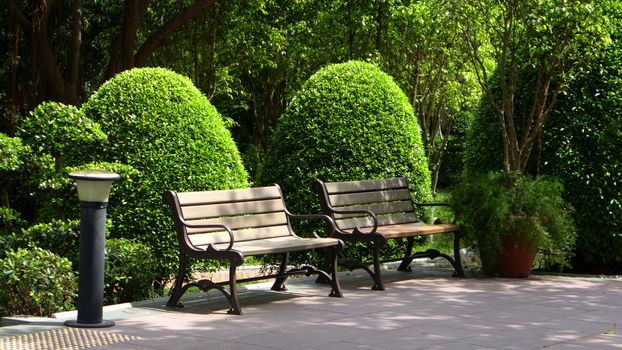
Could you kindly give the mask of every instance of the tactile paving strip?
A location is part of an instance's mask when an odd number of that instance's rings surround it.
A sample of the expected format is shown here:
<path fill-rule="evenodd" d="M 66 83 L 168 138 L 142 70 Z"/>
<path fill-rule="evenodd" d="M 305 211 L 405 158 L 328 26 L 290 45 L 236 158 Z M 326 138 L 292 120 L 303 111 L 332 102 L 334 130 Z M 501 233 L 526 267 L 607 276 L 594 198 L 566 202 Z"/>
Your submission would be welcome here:
<path fill-rule="evenodd" d="M 53 330 L 8 337 L 4 338 L 0 338 L 0 350 L 77 350 L 116 343 L 123 342 L 141 338 L 134 336 L 129 336 L 115 333 L 101 332 L 80 328 L 61 328 Z"/>

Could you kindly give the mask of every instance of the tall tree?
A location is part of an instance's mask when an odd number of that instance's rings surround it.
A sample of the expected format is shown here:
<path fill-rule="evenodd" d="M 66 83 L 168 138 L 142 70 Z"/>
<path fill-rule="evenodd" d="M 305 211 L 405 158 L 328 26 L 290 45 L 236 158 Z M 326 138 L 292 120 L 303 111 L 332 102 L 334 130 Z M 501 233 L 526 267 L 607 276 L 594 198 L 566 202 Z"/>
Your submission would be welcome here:
<path fill-rule="evenodd" d="M 395 4 L 390 9 L 390 21 L 386 40 L 387 49 L 382 51 L 384 64 L 388 72 L 393 75 L 407 95 L 418 117 L 429 166 L 432 176 L 432 192 L 436 192 L 442 159 L 451 133 L 454 115 L 462 110 L 470 109 L 479 90 L 476 81 L 471 73 L 471 67 L 467 65 L 463 47 L 459 38 L 460 26 L 451 10 L 451 4 L 441 0 L 422 0 L 405 4 Z"/>
<path fill-rule="evenodd" d="M 573 76 L 577 62 L 593 52 L 596 47 L 606 40 L 606 17 L 599 8 L 605 5 L 603 1 L 581 0 L 467 0 L 454 3 L 460 7 L 462 37 L 468 45 L 468 52 L 479 82 L 488 101 L 497 114 L 503 145 L 503 168 L 507 175 L 523 172 L 526 168 L 533 148 L 545 128 L 546 122 L 559 94 Z M 522 79 L 528 78 L 534 70 L 536 78 L 529 95 L 529 107 L 523 115 L 517 115 L 516 103 L 518 97 L 517 92 Z M 497 81 L 492 81 L 485 62 L 489 56 L 494 60 L 499 76 Z M 496 98 L 495 89 L 497 85 L 501 98 Z"/>

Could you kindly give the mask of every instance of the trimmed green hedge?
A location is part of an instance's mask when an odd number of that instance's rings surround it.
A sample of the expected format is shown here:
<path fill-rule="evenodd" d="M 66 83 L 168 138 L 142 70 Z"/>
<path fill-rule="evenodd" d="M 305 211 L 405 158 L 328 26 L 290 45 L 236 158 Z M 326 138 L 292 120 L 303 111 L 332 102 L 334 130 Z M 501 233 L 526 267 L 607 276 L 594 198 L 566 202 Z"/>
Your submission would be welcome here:
<path fill-rule="evenodd" d="M 268 152 L 259 171 L 258 182 L 262 184 L 277 182 L 283 187 L 288 207 L 295 213 L 320 211 L 319 202 L 310 185 L 317 179 L 328 181 L 339 181 L 382 178 L 403 175 L 409 179 L 413 196 L 416 200 L 424 200 L 430 197 L 430 175 L 422 144 L 419 125 L 407 98 L 391 77 L 372 64 L 357 61 L 328 66 L 315 73 L 294 96 L 271 139 Z"/>
<path fill-rule="evenodd" d="M 103 160 L 127 164 L 134 168 L 138 173 L 131 186 L 115 193 L 122 199 L 121 206 L 109 214 L 115 226 L 110 229 L 110 236 L 127 238 L 148 244 L 154 253 L 162 278 L 166 278 L 175 271 L 177 264 L 177 243 L 173 233 L 170 211 L 164 205 L 161 198 L 163 192 L 170 189 L 178 191 L 223 189 L 247 187 L 247 174 L 242 164 L 239 153 L 229 131 L 217 111 L 192 83 L 189 79 L 163 68 L 140 68 L 122 72 L 101 86 L 95 94 L 84 104 L 82 109 L 85 115 L 98 122 L 109 138 Z"/>

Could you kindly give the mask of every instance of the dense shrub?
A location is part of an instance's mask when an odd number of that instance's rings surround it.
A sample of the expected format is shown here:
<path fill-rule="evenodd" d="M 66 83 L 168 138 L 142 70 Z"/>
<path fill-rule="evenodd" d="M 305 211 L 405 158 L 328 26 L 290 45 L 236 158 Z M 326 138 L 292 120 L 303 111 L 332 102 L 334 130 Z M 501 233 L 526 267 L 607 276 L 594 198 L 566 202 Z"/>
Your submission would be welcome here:
<path fill-rule="evenodd" d="M 62 257 L 66 258 L 76 266 L 78 261 L 80 224 L 78 220 L 66 221 L 55 220 L 49 223 L 44 223 L 36 224 L 20 231 L 17 231 L 6 238 L 3 249 L 12 250 L 33 246 L 53 252 Z"/>
<path fill-rule="evenodd" d="M 40 204 L 45 201 L 40 185 L 48 179 L 54 178 L 53 160 L 50 155 L 34 152 L 30 146 L 17 137 L 12 138 L 0 133 L 0 206 L 9 207 L 17 211 L 21 217 L 27 220 L 33 220 L 37 217 Z M 4 227 L 5 232 L 10 232 L 20 227 L 13 227 L 11 223 Z"/>
<path fill-rule="evenodd" d="M 269 149 L 261 168 L 258 181 L 263 184 L 277 182 L 282 185 L 289 208 L 294 212 L 319 212 L 319 203 L 311 188 L 312 183 L 317 179 L 328 181 L 337 181 L 384 178 L 401 174 L 409 179 L 414 198 L 420 200 L 428 198 L 430 194 L 430 176 L 421 140 L 420 129 L 412 108 L 404 94 L 391 78 L 377 67 L 363 62 L 353 61 L 325 67 L 313 75 L 296 94 L 282 117 L 269 145 Z"/>
<path fill-rule="evenodd" d="M 622 41 L 617 41 L 588 66 L 569 87 L 568 91 L 560 97 L 559 102 L 551 118 L 551 126 L 546 134 L 541 166 L 543 171 L 559 176 L 565 183 L 566 190 L 565 197 L 575 207 L 575 218 L 579 232 L 576 257 L 574 265 L 580 272 L 611 273 L 620 273 L 622 269 L 622 71 Z"/>
<path fill-rule="evenodd" d="M 6 173 L 17 170 L 22 164 L 21 154 L 26 151 L 26 146 L 24 146 L 21 139 L 16 137 L 10 137 L 0 132 L 0 176 L 1 174 L 3 179 L 6 175 Z"/>
<path fill-rule="evenodd" d="M 36 190 L 37 194 L 36 207 L 38 211 L 35 215 L 37 221 L 49 221 L 57 219 L 65 219 L 72 216 L 67 214 L 65 210 L 71 210 L 75 205 L 64 200 L 67 193 L 66 189 L 72 182 L 64 171 L 64 166 L 73 165 L 79 165 L 95 159 L 102 150 L 107 139 L 97 123 L 88 118 L 76 107 L 56 102 L 44 102 L 39 105 L 31 112 L 29 117 L 23 119 L 19 126 L 19 135 L 25 144 L 29 145 L 35 154 L 40 157 L 51 156 L 54 160 L 54 172 L 33 172 L 31 182 L 36 183 Z"/>
<path fill-rule="evenodd" d="M 44 102 L 36 107 L 29 118 L 25 118 L 21 124 L 19 134 L 24 142 L 40 152 L 52 155 L 57 160 L 57 170 L 61 169 L 63 164 L 79 164 L 93 159 L 102 148 L 106 141 L 106 136 L 102 131 L 97 123 L 88 118 L 76 107 L 56 102 Z"/>
<path fill-rule="evenodd" d="M 5 239 L 15 230 L 19 229 L 27 224 L 25 220 L 23 220 L 18 212 L 10 208 L 4 207 L 0 207 L 0 246 L 2 246 Z M 0 252 L 0 256 L 2 256 L 2 252 Z"/>
<path fill-rule="evenodd" d="M 243 167 L 237 148 L 217 111 L 192 83 L 189 79 L 167 70 L 159 68 L 141 68 L 123 72 L 101 86 L 95 94 L 84 104 L 82 109 L 86 116 L 96 121 L 107 134 L 109 140 L 103 156 L 106 161 L 124 163 L 139 171 L 131 186 L 117 193 L 124 202 L 123 211 L 109 212 L 114 225 L 110 232 L 112 237 L 122 237 L 143 242 L 151 247 L 156 257 L 161 276 L 164 278 L 174 272 L 177 262 L 177 245 L 173 234 L 170 214 L 163 205 L 161 196 L 164 191 L 171 189 L 179 191 L 238 188 L 247 186 L 247 174 Z"/>
<path fill-rule="evenodd" d="M 106 259 L 104 303 L 107 304 L 144 300 L 152 296 L 152 287 L 154 282 L 158 276 L 158 271 L 151 250 L 147 245 L 121 238 L 119 239 L 109 239 L 106 243 Z"/>
<path fill-rule="evenodd" d="M 112 239 L 106 241 L 105 300 L 106 304 L 143 300 L 153 295 L 153 283 L 157 278 L 158 270 L 150 248 L 143 243 L 136 243 L 126 239 Z M 20 249 L 36 247 L 48 251 L 52 251 L 60 257 L 67 258 L 77 271 L 79 264 L 79 258 L 80 222 L 76 220 L 65 222 L 56 220 L 52 222 L 37 224 L 18 232 L 4 236 L 0 236 L 0 258 L 7 252 L 14 251 Z M 109 219 L 108 227 L 112 226 Z"/>
<path fill-rule="evenodd" d="M 0 306 L 0 315 L 7 316 L 7 315 L 24 314 L 42 316 L 49 316 L 53 313 L 72 309 L 77 289 L 77 282 L 69 261 L 49 251 L 34 247 L 27 249 L 19 249 L 8 252 L 4 258 L 0 260 Z"/>
<path fill-rule="evenodd" d="M 16 179 L 15 175 L 23 165 L 23 155 L 29 151 L 28 147 L 23 145 L 20 138 L 13 138 L 1 133 L 0 134 L 0 241 L 6 235 L 13 231 L 15 227 L 20 225 L 21 221 L 19 213 L 9 207 L 9 197 L 10 191 L 13 186 Z"/>

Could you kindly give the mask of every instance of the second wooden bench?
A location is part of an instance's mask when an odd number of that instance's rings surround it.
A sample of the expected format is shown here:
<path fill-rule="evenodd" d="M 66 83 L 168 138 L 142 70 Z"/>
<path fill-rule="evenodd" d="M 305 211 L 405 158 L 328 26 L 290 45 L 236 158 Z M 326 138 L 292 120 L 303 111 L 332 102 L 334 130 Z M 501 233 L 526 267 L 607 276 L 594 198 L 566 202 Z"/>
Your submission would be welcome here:
<path fill-rule="evenodd" d="M 326 182 L 318 181 L 314 183 L 314 191 L 318 194 L 323 211 L 335 220 L 337 227 L 334 237 L 347 241 L 369 242 L 373 249 L 373 259 L 371 263 L 359 262 L 348 266 L 351 270 L 357 268 L 365 269 L 374 280 L 373 290 L 384 290 L 380 266 L 382 262 L 401 261 L 398 271 L 411 271 L 409 266 L 414 259 L 424 257 L 434 258 L 442 257 L 448 260 L 455 270 L 454 276 L 464 277 L 460 256 L 460 226 L 453 224 L 426 224 L 419 221 L 416 211 L 416 207 L 429 206 L 451 206 L 443 203 L 417 203 L 412 201 L 406 177 L 397 177 L 387 179 L 340 182 Z M 453 258 L 434 249 L 413 253 L 414 237 L 433 234 L 453 234 Z M 389 239 L 407 238 L 407 246 L 404 256 L 400 258 L 380 260 L 380 252 Z M 373 265 L 373 269 L 369 269 L 368 265 Z"/>

